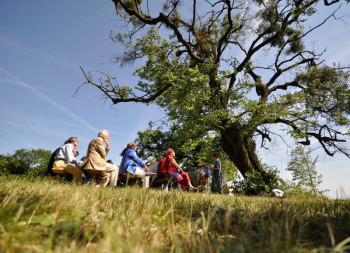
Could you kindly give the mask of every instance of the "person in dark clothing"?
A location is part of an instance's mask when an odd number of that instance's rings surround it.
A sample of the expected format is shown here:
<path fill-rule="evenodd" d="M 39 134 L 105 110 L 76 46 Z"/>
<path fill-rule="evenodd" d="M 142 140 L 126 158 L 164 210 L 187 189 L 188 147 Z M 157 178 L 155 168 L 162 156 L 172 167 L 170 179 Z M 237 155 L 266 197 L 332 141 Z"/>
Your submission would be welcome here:
<path fill-rule="evenodd" d="M 52 171 L 53 165 L 55 161 L 55 155 L 56 157 L 58 153 L 61 148 L 62 147 L 60 147 L 56 149 L 52 154 L 49 161 L 46 172 L 45 173 L 45 177 L 54 177 L 56 175 L 53 171 L 53 169 Z M 63 143 L 65 144 L 63 145 L 70 143 L 72 143 L 73 142 L 75 137 L 71 137 Z"/>
<path fill-rule="evenodd" d="M 55 175 L 55 174 L 52 169 L 53 165 L 55 161 L 54 157 L 57 155 L 60 149 L 61 148 L 57 148 L 52 154 L 49 161 L 46 172 L 45 171 L 45 176 L 48 177 L 54 177 Z"/>
<path fill-rule="evenodd" d="M 219 158 L 218 154 L 213 154 L 212 157 L 215 161 L 214 167 L 210 168 L 212 172 L 212 179 L 211 192 L 213 193 L 217 193 L 222 194 L 223 190 L 222 189 L 222 175 L 221 166 L 221 162 L 219 159 Z"/>

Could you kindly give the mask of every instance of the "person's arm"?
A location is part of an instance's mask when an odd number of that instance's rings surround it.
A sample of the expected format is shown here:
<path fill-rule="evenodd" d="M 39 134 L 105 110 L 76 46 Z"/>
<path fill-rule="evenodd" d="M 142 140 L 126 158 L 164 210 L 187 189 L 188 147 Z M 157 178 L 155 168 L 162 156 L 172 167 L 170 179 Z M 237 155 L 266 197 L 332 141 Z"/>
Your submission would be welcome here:
<path fill-rule="evenodd" d="M 101 158 L 105 159 L 106 156 L 109 150 L 109 144 L 107 145 L 108 149 L 106 147 L 105 149 L 104 143 L 102 138 L 98 138 L 94 140 L 96 140 L 95 147 L 96 145 L 96 151 L 100 154 Z"/>
<path fill-rule="evenodd" d="M 209 168 L 212 170 L 220 170 L 221 168 L 221 164 L 219 160 L 218 159 L 215 163 L 213 168 Z"/>
<path fill-rule="evenodd" d="M 108 140 L 104 142 L 106 143 L 106 146 L 105 151 L 106 155 L 106 157 L 110 149 L 110 145 Z"/>
<path fill-rule="evenodd" d="M 136 151 L 133 150 L 132 155 L 131 153 L 132 159 L 136 164 L 142 168 L 147 172 L 150 172 L 150 170 L 147 165 L 143 162 L 142 161 L 137 155 Z"/>
<path fill-rule="evenodd" d="M 183 171 L 180 166 L 179 166 L 175 160 L 176 159 L 171 159 L 170 162 L 173 166 L 174 165 L 178 172 L 179 173 L 181 173 Z"/>
<path fill-rule="evenodd" d="M 67 162 L 69 163 L 76 164 L 74 165 L 78 166 L 78 164 L 73 154 L 73 152 L 74 146 L 72 145 L 65 145 L 64 150 L 65 157 Z"/>

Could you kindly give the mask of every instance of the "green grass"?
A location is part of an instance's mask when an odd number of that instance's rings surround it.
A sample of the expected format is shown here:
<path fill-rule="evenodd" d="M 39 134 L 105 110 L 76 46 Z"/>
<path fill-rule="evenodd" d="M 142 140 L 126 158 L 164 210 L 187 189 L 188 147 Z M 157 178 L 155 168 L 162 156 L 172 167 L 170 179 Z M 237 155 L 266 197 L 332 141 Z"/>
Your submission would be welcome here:
<path fill-rule="evenodd" d="M 0 252 L 343 252 L 347 250 L 350 234 L 350 200 L 340 201 L 324 199 L 279 199 L 267 197 L 252 197 L 189 193 L 174 191 L 167 193 L 163 191 L 132 187 L 113 189 L 105 189 L 88 186 L 79 186 L 41 179 L 15 178 L 0 177 Z"/>

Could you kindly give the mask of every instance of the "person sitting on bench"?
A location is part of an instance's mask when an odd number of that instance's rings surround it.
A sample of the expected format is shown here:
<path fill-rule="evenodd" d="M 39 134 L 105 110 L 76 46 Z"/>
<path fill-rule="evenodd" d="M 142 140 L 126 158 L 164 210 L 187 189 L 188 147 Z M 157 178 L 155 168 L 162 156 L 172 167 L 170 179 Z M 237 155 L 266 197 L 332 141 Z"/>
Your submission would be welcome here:
<path fill-rule="evenodd" d="M 53 165 L 52 171 L 55 173 L 62 173 L 63 171 L 69 174 L 73 175 L 73 179 L 75 183 L 81 184 L 82 182 L 82 173 L 76 160 L 73 151 L 73 149 L 79 145 L 79 141 L 77 137 L 72 137 L 67 140 L 67 144 L 63 145 L 58 151 L 57 155 L 54 157 L 55 161 Z"/>
<path fill-rule="evenodd" d="M 143 179 L 143 184 L 145 188 L 149 188 L 149 176 L 146 176 L 147 172 L 151 172 L 150 171 L 147 165 L 142 161 L 141 161 L 136 152 L 137 148 L 137 146 L 135 142 L 132 142 L 128 143 L 126 148 L 122 151 L 121 156 L 123 157 L 120 165 L 120 169 L 119 174 L 122 175 L 129 173 L 135 176 Z"/>
<path fill-rule="evenodd" d="M 82 163 L 82 167 L 88 172 L 91 171 L 101 171 L 102 178 L 101 183 L 102 186 L 106 186 L 109 184 L 110 187 L 115 187 L 117 181 L 119 168 L 115 165 L 106 162 L 105 158 L 108 153 L 110 149 L 110 145 L 108 140 L 109 138 L 109 130 L 103 130 L 98 133 L 98 137 L 93 139 L 89 144 L 86 156 L 86 160 Z M 105 142 L 106 148 L 104 145 Z"/>
<path fill-rule="evenodd" d="M 186 192 L 188 186 L 190 190 L 199 190 L 191 184 L 191 181 L 187 173 L 183 171 L 179 165 L 176 162 L 174 158 L 175 156 L 175 151 L 170 148 L 169 148 L 166 153 L 166 160 L 164 166 L 164 167 L 166 171 L 166 176 L 167 178 L 171 178 L 173 182 L 178 182 L 181 186 L 182 190 Z"/>

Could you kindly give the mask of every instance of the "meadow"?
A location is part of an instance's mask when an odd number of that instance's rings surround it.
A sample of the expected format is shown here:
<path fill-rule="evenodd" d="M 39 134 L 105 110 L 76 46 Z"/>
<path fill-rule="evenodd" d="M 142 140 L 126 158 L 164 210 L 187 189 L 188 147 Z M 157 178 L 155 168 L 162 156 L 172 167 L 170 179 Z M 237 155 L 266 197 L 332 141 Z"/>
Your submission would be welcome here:
<path fill-rule="evenodd" d="M 331 200 L 323 198 L 284 198 L 235 196 L 198 193 L 185 193 L 178 191 L 166 191 L 133 187 L 106 189 L 87 185 L 79 186 L 41 178 L 0 177 L 0 252 L 241 252 L 348 252 L 350 248 L 350 200 Z"/>

